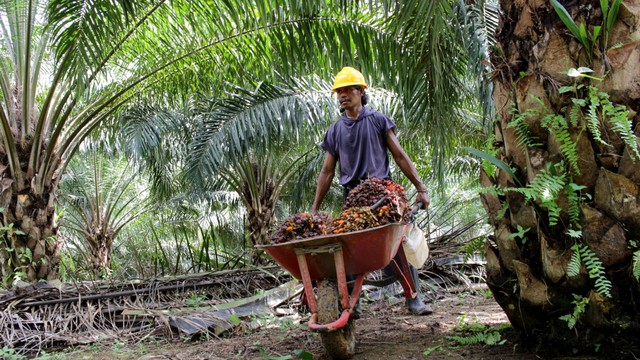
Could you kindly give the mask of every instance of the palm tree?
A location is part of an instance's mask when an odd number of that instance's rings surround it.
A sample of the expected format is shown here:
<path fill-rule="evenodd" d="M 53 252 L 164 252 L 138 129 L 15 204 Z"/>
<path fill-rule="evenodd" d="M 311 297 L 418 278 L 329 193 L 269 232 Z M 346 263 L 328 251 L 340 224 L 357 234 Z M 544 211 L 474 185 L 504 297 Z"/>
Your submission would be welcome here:
<path fill-rule="evenodd" d="M 481 182 L 490 189 L 481 196 L 495 230 L 495 239 L 485 244 L 487 256 L 487 282 L 513 325 L 527 334 L 547 334 L 550 341 L 575 341 L 576 346 L 586 348 L 595 343 L 605 344 L 625 329 L 637 329 L 639 319 L 634 299 L 640 296 L 637 285 L 638 269 L 637 234 L 640 229 L 640 209 L 636 201 L 640 189 L 637 117 L 635 113 L 639 99 L 637 61 L 639 52 L 633 35 L 637 25 L 637 8 L 624 1 L 568 1 L 565 6 L 553 0 L 549 2 L 523 2 L 501 1 L 502 23 L 496 36 L 497 45 L 492 54 L 494 86 L 493 95 L 500 120 L 496 121 L 493 148 L 483 157 L 498 167 L 482 171 Z"/>
<path fill-rule="evenodd" d="M 220 98 L 235 85 L 244 86 L 254 81 L 313 74 L 328 78 L 346 63 L 357 66 L 378 86 L 392 89 L 405 99 L 408 117 L 426 124 L 434 147 L 451 150 L 450 135 L 455 132 L 457 122 L 453 109 L 463 96 L 458 74 L 465 72 L 466 58 L 454 10 L 448 0 L 398 3 L 392 0 L 333 4 L 323 1 L 285 2 L 276 7 L 269 1 L 161 1 L 143 0 L 110 2 L 73 0 L 27 1 L 13 0 L 0 3 L 3 46 L 3 59 L 0 75 L 2 140 L 3 196 L 0 206 L 3 210 L 2 226 L 19 230 L 5 232 L 0 252 L 3 280 L 11 283 L 19 268 L 19 277 L 29 281 L 55 277 L 59 247 L 54 212 L 54 196 L 60 176 L 85 137 L 129 103 L 139 100 L 163 107 L 182 103 L 198 92 Z M 434 169 L 442 168 L 442 160 L 438 156 Z"/>
<path fill-rule="evenodd" d="M 120 233 L 128 224 L 153 209 L 148 189 L 140 187 L 138 172 L 132 167 L 130 161 L 109 155 L 92 147 L 73 160 L 61 180 L 61 193 L 60 204 L 64 210 L 60 224 L 62 231 L 68 232 L 67 238 L 71 236 L 77 237 L 76 246 L 84 249 L 83 253 L 87 257 L 93 277 L 106 277 L 110 272 L 112 246 Z"/>
<path fill-rule="evenodd" d="M 302 155 L 313 148 L 337 113 L 329 97 L 329 84 L 317 79 L 306 80 L 302 77 L 290 77 L 283 68 L 283 76 L 277 79 L 278 86 L 268 80 L 230 87 L 231 96 L 219 98 L 216 92 L 211 93 L 209 101 L 190 100 L 183 112 L 185 121 L 167 120 L 165 109 L 147 105 L 132 108 L 125 132 L 133 135 L 130 144 L 140 144 L 136 153 L 143 156 L 152 169 L 155 179 L 172 179 L 165 170 L 174 171 L 169 165 L 177 163 L 174 154 L 168 158 L 160 151 L 162 140 L 158 139 L 156 123 L 168 131 L 163 137 L 182 140 L 177 143 L 186 144 L 193 141 L 183 156 L 187 165 L 187 173 L 183 178 L 196 183 L 196 188 L 210 190 L 212 186 L 219 186 L 220 175 L 230 187 L 240 195 L 247 208 L 250 244 L 267 242 L 266 233 L 275 222 L 274 213 L 277 196 L 288 187 L 301 189 L 300 183 L 287 185 L 286 181 L 296 169 L 289 164 L 295 157 L 272 161 L 282 155 L 276 151 L 283 146 L 282 139 L 294 139 L 284 148 L 299 148 L 292 154 Z M 462 102 L 463 96 L 451 96 L 456 100 L 435 103 L 434 99 L 454 94 L 453 90 L 432 95 L 425 93 L 414 94 L 415 89 L 426 90 L 436 83 L 443 87 L 442 73 L 457 79 L 460 74 L 454 71 L 446 73 L 421 63 L 418 74 L 401 74 L 407 81 L 398 83 L 385 80 L 392 90 L 388 93 L 402 111 L 396 111 L 403 123 L 415 128 L 428 118 L 438 118 L 448 129 L 427 125 L 421 129 L 437 129 L 430 133 L 422 131 L 422 139 L 430 138 L 439 143 L 432 153 L 445 152 L 448 147 L 455 148 L 452 134 L 460 132 L 456 126 L 458 118 L 442 121 L 456 111 L 454 105 Z M 356 42 L 366 42 L 367 33 L 362 33 L 360 21 L 368 24 L 367 30 L 383 33 L 390 31 L 406 32 L 400 28 L 390 29 L 377 18 L 380 14 L 345 14 L 343 9 L 340 16 L 357 16 L 354 20 L 347 21 L 337 20 L 336 26 L 348 28 Z M 441 57 L 446 46 L 453 46 L 452 39 L 447 39 L 441 48 L 427 50 L 425 43 L 388 43 L 384 41 L 374 44 L 394 53 L 399 45 L 408 52 L 415 46 Z M 376 57 L 368 50 L 366 57 L 358 60 L 363 68 L 370 66 Z M 417 14 L 410 13 L 415 4 L 397 9 L 399 17 L 408 9 L 407 17 L 421 19 Z M 436 164 L 437 173 L 442 176 L 443 157 L 433 155 L 430 159 Z M 421 11 L 449 13 L 454 11 L 444 3 L 440 10 L 437 6 Z M 434 24 L 425 24 L 413 18 L 412 22 L 425 28 L 450 25 L 438 21 Z M 390 70 L 387 62 L 371 73 L 373 77 Z M 321 36 L 326 36 L 323 23 L 310 30 L 322 31 Z M 173 130 L 165 124 L 178 124 L 183 128 Z M 309 42 L 319 35 L 306 34 Z M 407 60 L 402 57 L 392 60 L 397 63 Z M 421 41 L 435 41 L 426 35 Z M 316 160 L 321 159 L 320 152 L 314 152 Z M 318 168 L 306 167 L 313 171 L 314 179 Z M 154 180 L 154 184 L 171 182 Z M 458 45 L 455 51 L 461 51 L 462 46 Z M 304 133 L 310 125 L 311 133 Z M 293 208 L 300 208 L 299 201 Z M 459 95 L 463 87 L 457 87 Z M 423 145 L 419 152 L 426 151 Z M 294 194 L 293 199 L 302 199 Z M 305 49 L 293 48 L 299 52 Z M 430 63 L 438 65 L 438 60 Z M 306 179 L 310 176 L 297 177 Z"/>

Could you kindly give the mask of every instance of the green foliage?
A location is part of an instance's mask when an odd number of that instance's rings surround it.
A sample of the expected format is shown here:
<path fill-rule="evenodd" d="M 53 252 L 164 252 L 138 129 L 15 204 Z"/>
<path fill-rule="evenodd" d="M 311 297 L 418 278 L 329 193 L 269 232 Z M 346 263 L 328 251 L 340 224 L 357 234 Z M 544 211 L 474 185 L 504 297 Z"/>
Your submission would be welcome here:
<path fill-rule="evenodd" d="M 601 127 L 608 127 L 622 138 L 632 158 L 640 159 L 640 152 L 636 138 L 632 130 L 632 123 L 629 119 L 629 112 L 624 105 L 615 106 L 609 99 L 609 94 L 601 91 L 595 86 L 590 85 L 586 86 L 587 94 L 587 98 L 572 98 L 574 105 L 570 112 L 570 120 L 573 127 L 578 124 L 579 113 L 581 108 L 586 108 L 586 127 L 596 141 L 606 146 L 610 146 L 602 137 Z M 573 77 L 587 77 L 597 81 L 601 81 L 601 79 L 585 74 L 593 70 L 583 67 L 578 69 L 570 69 L 566 74 Z M 573 86 L 560 88 L 562 93 L 571 90 L 576 91 L 586 87 L 581 84 L 574 84 Z"/>
<path fill-rule="evenodd" d="M 637 281 L 640 281 L 640 250 L 636 250 L 633 255 L 633 259 L 632 272 L 633 275 Z"/>
<path fill-rule="evenodd" d="M 497 154 L 497 149 L 492 145 L 495 140 L 495 134 L 491 133 L 487 138 L 482 149 L 483 152 L 495 158 Z M 482 167 L 485 172 L 488 176 L 493 177 L 496 175 L 496 165 L 486 159 L 482 158 Z"/>
<path fill-rule="evenodd" d="M 456 327 L 455 331 L 462 334 L 463 336 L 458 335 L 448 336 L 446 338 L 455 342 L 459 345 L 464 345 L 483 344 L 491 346 L 496 345 L 503 345 L 506 341 L 501 338 L 501 333 L 505 330 L 511 328 L 511 325 L 491 326 L 474 322 L 470 323 L 466 323 L 466 316 L 463 316 L 460 320 L 460 324 Z"/>
<path fill-rule="evenodd" d="M 614 23 L 618 17 L 619 10 L 623 0 L 614 0 L 609 8 L 609 0 L 600 0 L 601 9 L 603 14 L 604 40 L 603 49 L 607 50 L 609 35 Z"/>
<path fill-rule="evenodd" d="M 589 298 L 585 297 L 575 294 L 573 294 L 574 300 L 571 302 L 574 306 L 571 314 L 568 314 L 560 317 L 559 319 L 566 321 L 569 329 L 573 329 L 577 322 L 584 312 L 587 305 L 589 301 Z"/>
<path fill-rule="evenodd" d="M 519 183 L 518 180 L 513 171 L 508 165 L 496 158 L 492 155 L 484 152 L 480 150 L 468 147 L 465 147 L 466 150 L 479 157 L 487 161 L 491 162 L 491 163 L 507 173 L 517 183 Z"/>
<path fill-rule="evenodd" d="M 580 210 L 579 204 L 582 202 L 583 198 L 581 195 L 581 191 L 587 187 L 573 183 L 569 183 L 564 187 L 564 191 L 569 205 L 567 211 L 569 218 L 571 224 L 579 224 Z"/>
<path fill-rule="evenodd" d="M 527 228 L 525 229 L 521 227 L 518 223 L 517 228 L 518 232 L 507 235 L 507 238 L 517 238 L 521 240 L 522 244 L 525 244 L 527 240 L 527 237 L 526 239 L 525 235 L 530 229 L 531 228 Z"/>
<path fill-rule="evenodd" d="M 581 260 L 579 252 L 574 249 L 572 253 L 571 258 L 567 266 L 567 270 L 566 272 L 567 276 L 571 277 L 576 276 L 580 273 L 581 267 Z"/>
<path fill-rule="evenodd" d="M 27 357 L 26 356 L 16 353 L 15 349 L 4 346 L 0 351 L 0 357 L 1 359 L 14 360 L 19 360 L 24 359 Z"/>
<path fill-rule="evenodd" d="M 514 102 L 511 102 L 510 113 L 512 115 L 512 119 L 507 128 L 514 128 L 517 136 L 518 141 L 517 143 L 524 151 L 528 147 L 534 147 L 539 146 L 542 144 L 536 141 L 539 140 L 531 135 L 526 119 L 530 117 L 538 116 L 540 113 L 539 109 L 531 108 L 527 109 L 523 114 L 519 112 Z"/>
<path fill-rule="evenodd" d="M 573 252 L 571 259 L 568 265 L 567 272 L 567 276 L 576 276 L 580 271 L 581 264 L 584 265 L 590 278 L 595 281 L 594 289 L 601 295 L 610 298 L 612 297 L 611 292 L 612 284 L 606 277 L 605 270 L 601 260 L 597 256 L 588 246 L 580 243 L 575 243 L 571 248 Z"/>
<path fill-rule="evenodd" d="M 546 169 L 542 169 L 528 185 L 527 187 L 507 188 L 503 190 L 508 191 L 512 191 L 520 193 L 524 195 L 526 200 L 533 201 L 540 200 L 540 205 L 548 211 L 549 225 L 556 225 L 562 208 L 557 204 L 558 194 L 564 189 L 568 182 L 567 180 L 568 176 L 564 171 L 564 165 L 561 161 L 559 164 L 547 163 Z"/>
<path fill-rule="evenodd" d="M 580 175 L 580 170 L 578 165 L 577 144 L 571 137 L 569 129 L 569 124 L 564 116 L 549 114 L 544 117 L 541 122 L 541 126 L 551 131 L 554 135 L 556 140 L 559 144 L 561 152 L 569 164 L 576 174 Z"/>
<path fill-rule="evenodd" d="M 582 45 L 587 55 L 589 62 L 592 62 L 596 44 L 603 29 L 604 39 L 603 49 L 607 49 L 609 33 L 618 15 L 619 8 L 623 0 L 614 0 L 610 8 L 607 0 L 600 0 L 600 4 L 603 15 L 603 25 L 592 26 L 592 32 L 588 33 L 585 23 L 576 24 L 574 20 L 565 8 L 560 4 L 558 0 L 551 0 L 552 6 L 564 24 Z"/>
<path fill-rule="evenodd" d="M 430 347 L 426 349 L 423 353 L 423 356 L 427 357 L 431 355 L 433 353 L 439 351 L 440 351 L 444 348 L 440 345 L 435 346 L 431 347 Z"/>
<path fill-rule="evenodd" d="M 496 216 L 496 218 L 500 219 L 500 218 L 504 217 L 509 208 L 509 204 L 506 201 L 502 203 L 502 207 L 501 208 L 498 212 Z"/>
<path fill-rule="evenodd" d="M 468 242 L 463 245 L 462 249 L 464 256 L 463 262 L 466 264 L 469 259 L 476 253 L 484 253 L 484 241 L 485 239 L 482 235 L 481 237 L 477 237 Z"/>
<path fill-rule="evenodd" d="M 2 286 L 7 287 L 16 282 L 26 278 L 26 272 L 30 265 L 34 265 L 32 250 L 25 246 L 17 246 L 16 236 L 22 236 L 26 234 L 19 229 L 14 228 L 14 224 L 12 223 L 6 225 L 0 226 L 0 251 L 5 252 L 6 260 L 7 265 L 12 268 L 13 272 L 5 275 L 2 280 Z"/>
<path fill-rule="evenodd" d="M 198 294 L 192 294 L 189 298 L 185 299 L 185 303 L 190 306 L 193 307 L 197 307 L 201 306 L 206 299 L 206 296 Z"/>
<path fill-rule="evenodd" d="M 240 325 L 242 322 L 242 321 L 237 315 L 233 314 L 229 314 L 229 320 L 236 326 Z"/>

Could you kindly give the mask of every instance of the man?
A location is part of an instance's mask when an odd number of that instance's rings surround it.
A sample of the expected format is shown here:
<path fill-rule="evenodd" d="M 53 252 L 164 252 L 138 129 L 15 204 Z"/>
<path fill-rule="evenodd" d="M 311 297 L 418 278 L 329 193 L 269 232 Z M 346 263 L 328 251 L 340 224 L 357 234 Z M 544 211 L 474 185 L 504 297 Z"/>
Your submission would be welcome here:
<path fill-rule="evenodd" d="M 334 177 L 336 164 L 340 162 L 340 175 L 339 182 L 344 188 L 344 197 L 363 180 L 370 177 L 385 179 L 389 179 L 391 174 L 387 149 L 400 169 L 418 190 L 416 201 L 422 203 L 425 208 L 429 206 L 430 200 L 425 187 L 422 183 L 415 167 L 401 146 L 394 132 L 396 127 L 392 120 L 380 113 L 364 106 L 368 101 L 368 96 L 365 92 L 367 86 L 361 73 L 352 67 L 344 67 L 335 78 L 332 91 L 337 94 L 337 98 L 344 112 L 338 120 L 330 126 L 321 145 L 325 152 L 324 162 L 317 181 L 317 187 L 312 210 L 317 213 Z M 417 270 L 411 266 L 414 284 L 418 294 L 415 298 L 406 298 L 406 305 L 411 312 L 418 315 L 424 315 L 432 313 L 431 307 L 423 303 L 419 295 L 419 282 Z"/>

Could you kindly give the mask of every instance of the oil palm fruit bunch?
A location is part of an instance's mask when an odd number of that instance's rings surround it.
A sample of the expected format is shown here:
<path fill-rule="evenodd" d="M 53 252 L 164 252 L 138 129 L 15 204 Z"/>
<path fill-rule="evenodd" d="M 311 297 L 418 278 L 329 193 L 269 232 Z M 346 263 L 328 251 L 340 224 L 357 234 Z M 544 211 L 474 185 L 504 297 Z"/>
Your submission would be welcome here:
<path fill-rule="evenodd" d="M 361 230 L 381 225 L 375 214 L 376 210 L 373 210 L 369 207 L 354 207 L 343 210 L 340 217 L 332 221 L 331 231 L 330 232 L 334 234 L 338 234 Z"/>
<path fill-rule="evenodd" d="M 303 239 L 326 234 L 327 230 L 328 219 L 326 213 L 320 213 L 317 215 L 313 215 L 309 213 L 300 213 L 289 217 L 272 232 L 270 238 L 272 244 L 276 244 L 296 240 Z"/>
<path fill-rule="evenodd" d="M 373 212 L 380 221 L 380 225 L 405 221 L 409 221 L 411 216 L 407 197 L 403 186 L 390 180 L 374 178 L 369 178 L 361 183 L 351 191 L 344 204 L 343 209 L 355 207 L 371 207 L 375 205 Z"/>

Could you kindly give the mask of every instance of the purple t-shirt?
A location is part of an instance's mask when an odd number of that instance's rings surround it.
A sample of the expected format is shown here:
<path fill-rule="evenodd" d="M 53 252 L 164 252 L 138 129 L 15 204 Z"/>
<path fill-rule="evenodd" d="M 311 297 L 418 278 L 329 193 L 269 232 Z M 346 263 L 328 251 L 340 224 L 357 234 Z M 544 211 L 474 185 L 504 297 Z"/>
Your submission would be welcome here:
<path fill-rule="evenodd" d="M 381 113 L 365 107 L 361 112 L 357 120 L 350 119 L 344 114 L 334 123 L 328 129 L 320 146 L 331 154 L 338 160 L 340 167 L 340 176 L 339 181 L 340 185 L 356 185 L 358 180 L 362 180 L 370 177 L 375 178 L 390 178 L 389 158 L 387 153 L 386 136 L 388 129 L 395 130 L 396 126 L 391 119 Z"/>

